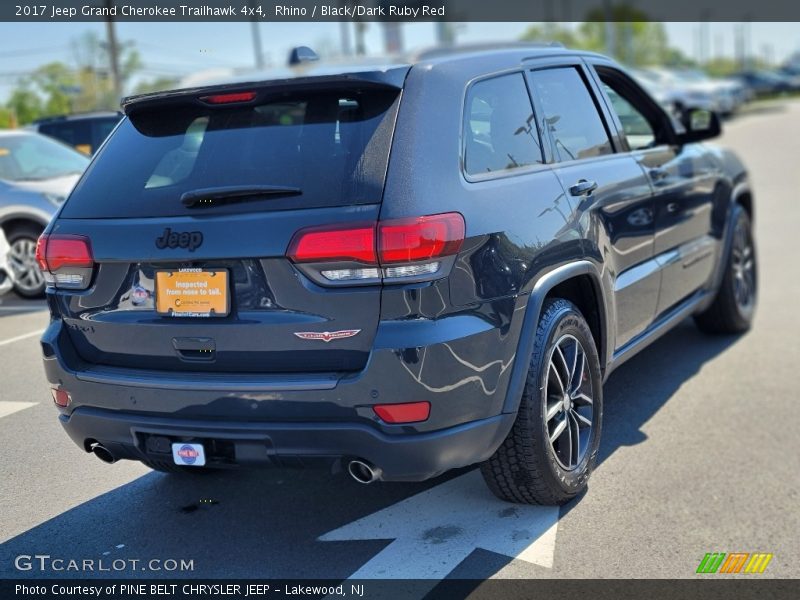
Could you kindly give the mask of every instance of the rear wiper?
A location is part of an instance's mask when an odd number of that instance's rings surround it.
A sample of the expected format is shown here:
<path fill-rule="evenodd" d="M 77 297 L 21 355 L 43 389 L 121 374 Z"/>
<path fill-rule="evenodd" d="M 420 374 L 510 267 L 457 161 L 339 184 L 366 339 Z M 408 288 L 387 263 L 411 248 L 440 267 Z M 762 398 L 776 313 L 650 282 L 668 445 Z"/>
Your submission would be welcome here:
<path fill-rule="evenodd" d="M 188 208 L 194 208 L 211 207 L 223 204 L 256 200 L 266 197 L 277 196 L 293 196 L 302 194 L 301 188 L 265 185 L 253 185 L 251 186 L 224 186 L 205 188 L 194 190 L 184 193 L 181 197 L 182 204 Z"/>

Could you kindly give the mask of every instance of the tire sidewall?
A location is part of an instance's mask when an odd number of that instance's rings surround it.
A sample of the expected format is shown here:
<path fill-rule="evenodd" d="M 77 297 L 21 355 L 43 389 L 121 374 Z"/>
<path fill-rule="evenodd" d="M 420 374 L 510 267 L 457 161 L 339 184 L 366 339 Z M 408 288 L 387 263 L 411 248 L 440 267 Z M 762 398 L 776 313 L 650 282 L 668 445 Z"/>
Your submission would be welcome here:
<path fill-rule="evenodd" d="M 752 229 L 752 224 L 746 211 L 741 206 L 736 205 L 736 213 L 733 222 L 732 240 L 727 262 L 725 266 L 726 271 L 724 279 L 725 293 L 729 295 L 741 328 L 748 328 L 754 316 L 758 298 L 758 271 L 757 250 Z M 743 311 L 735 299 L 733 268 L 733 247 L 737 230 L 743 225 L 745 226 L 752 251 L 753 269 L 753 300 L 749 308 Z"/>

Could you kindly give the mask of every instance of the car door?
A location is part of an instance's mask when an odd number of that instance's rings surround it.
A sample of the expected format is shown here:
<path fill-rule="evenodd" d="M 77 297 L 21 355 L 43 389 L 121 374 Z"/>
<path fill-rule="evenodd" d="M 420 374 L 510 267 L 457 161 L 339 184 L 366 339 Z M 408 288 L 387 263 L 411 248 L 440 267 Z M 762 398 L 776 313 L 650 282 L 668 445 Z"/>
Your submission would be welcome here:
<path fill-rule="evenodd" d="M 617 152 L 617 145 L 602 115 L 598 98 L 590 83 L 588 72 L 581 61 L 569 62 L 562 59 L 528 71 L 530 86 L 554 164 L 554 170 L 561 182 L 568 202 L 578 205 L 578 212 L 583 214 L 583 234 L 586 255 L 602 268 L 606 287 L 613 289 L 614 304 L 615 348 L 620 348 L 646 329 L 653 320 L 658 297 L 659 279 L 656 265 L 653 261 L 653 243 L 654 229 L 652 192 L 648 180 L 635 159 L 628 154 Z"/>
<path fill-rule="evenodd" d="M 695 144 L 679 145 L 674 142 L 674 132 L 670 120 L 653 99 L 619 69 L 605 65 L 595 65 L 595 73 L 607 106 L 627 148 L 649 178 L 654 192 L 654 214 L 655 222 L 654 257 L 661 273 L 661 283 L 656 312 L 657 317 L 666 313 L 690 297 L 707 283 L 712 272 L 718 242 L 712 235 L 712 217 L 719 174 L 718 168 L 703 147 Z"/>

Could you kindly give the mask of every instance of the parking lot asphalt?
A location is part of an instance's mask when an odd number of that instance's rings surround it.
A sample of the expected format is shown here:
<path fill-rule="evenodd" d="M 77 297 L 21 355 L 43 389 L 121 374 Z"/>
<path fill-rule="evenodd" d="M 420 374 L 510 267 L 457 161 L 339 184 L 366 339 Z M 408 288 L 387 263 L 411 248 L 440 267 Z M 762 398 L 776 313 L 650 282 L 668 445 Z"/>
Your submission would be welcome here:
<path fill-rule="evenodd" d="M 800 281 L 797 257 L 800 202 L 794 192 L 800 187 L 800 102 L 776 102 L 757 106 L 727 125 L 720 143 L 737 151 L 750 170 L 755 192 L 761 293 L 754 329 L 742 337 L 711 337 L 699 333 L 689 320 L 615 372 L 606 384 L 604 427 L 600 458 L 586 495 L 561 508 L 511 506 L 490 496 L 475 470 L 465 470 L 420 484 L 379 483 L 364 487 L 341 473 L 276 469 L 191 476 L 159 474 L 128 460 L 108 466 L 74 446 L 59 426 L 41 366 L 38 337 L 48 321 L 43 302 L 0 297 L 0 573 L 1 577 L 84 576 L 162 576 L 283 578 L 414 577 L 524 578 L 615 577 L 689 578 L 706 552 L 767 552 L 775 555 L 762 577 L 800 577 L 800 472 L 798 391 L 800 380 Z M 18 570 L 16 556 L 39 554 L 68 559 L 127 560 L 125 570 L 108 573 Z M 192 571 L 158 569 L 153 559 L 192 561 Z"/>

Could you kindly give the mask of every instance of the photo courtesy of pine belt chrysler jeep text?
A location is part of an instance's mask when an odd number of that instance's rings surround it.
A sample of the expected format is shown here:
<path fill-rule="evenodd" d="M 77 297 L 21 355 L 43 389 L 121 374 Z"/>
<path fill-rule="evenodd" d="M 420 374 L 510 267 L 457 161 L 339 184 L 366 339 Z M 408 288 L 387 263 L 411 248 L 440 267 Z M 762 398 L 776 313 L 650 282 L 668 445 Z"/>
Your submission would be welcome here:
<path fill-rule="evenodd" d="M 513 502 L 563 504 L 583 490 L 597 458 L 603 415 L 603 382 L 615 368 L 689 315 L 707 332 L 738 333 L 750 328 L 757 296 L 752 197 L 745 169 L 735 155 L 705 142 L 721 132 L 716 114 L 693 108 L 674 120 L 616 64 L 602 56 L 543 45 L 437 50 L 398 64 L 311 65 L 261 78 L 133 97 L 123 101 L 125 117 L 95 157 L 38 242 L 37 259 L 46 279 L 51 322 L 42 339 L 45 369 L 62 425 L 77 445 L 108 463 L 134 458 L 157 470 L 185 472 L 264 465 L 342 465 L 357 481 L 417 481 L 477 463 L 494 494 Z"/>

